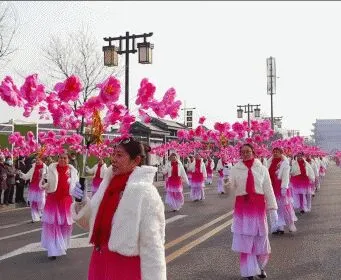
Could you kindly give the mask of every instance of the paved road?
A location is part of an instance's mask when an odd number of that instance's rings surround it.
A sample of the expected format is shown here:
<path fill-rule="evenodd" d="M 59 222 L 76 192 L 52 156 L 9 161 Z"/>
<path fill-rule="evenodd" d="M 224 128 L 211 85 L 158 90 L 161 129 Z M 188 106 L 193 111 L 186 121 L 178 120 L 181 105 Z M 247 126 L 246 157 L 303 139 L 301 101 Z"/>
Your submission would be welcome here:
<path fill-rule="evenodd" d="M 216 191 L 216 182 L 211 186 L 207 186 L 206 193 L 206 200 L 194 203 L 189 201 L 188 188 L 185 192 L 186 204 L 180 211 L 175 213 L 166 208 L 166 248 L 168 279 L 173 280 L 235 280 L 240 279 L 239 272 L 238 256 L 230 250 L 232 235 L 230 231 L 230 225 L 232 221 L 233 194 L 228 191 L 225 195 L 218 195 Z M 341 169 L 331 165 L 320 191 L 313 200 L 313 208 L 312 212 L 300 216 L 297 224 L 298 232 L 294 234 L 287 233 L 282 236 L 271 236 L 272 255 L 267 270 L 270 279 L 341 279 L 341 223 L 340 219 L 341 207 L 341 189 L 340 182 Z M 68 250 L 67 256 L 61 257 L 54 261 L 49 261 L 39 245 L 40 235 L 40 224 L 29 224 L 30 215 L 28 209 L 0 212 L 0 279 L 48 279 L 86 279 L 88 265 L 91 249 L 87 244 L 85 232 L 75 226 L 73 232 L 72 249 Z M 163 191 L 159 188 L 162 195 Z"/>

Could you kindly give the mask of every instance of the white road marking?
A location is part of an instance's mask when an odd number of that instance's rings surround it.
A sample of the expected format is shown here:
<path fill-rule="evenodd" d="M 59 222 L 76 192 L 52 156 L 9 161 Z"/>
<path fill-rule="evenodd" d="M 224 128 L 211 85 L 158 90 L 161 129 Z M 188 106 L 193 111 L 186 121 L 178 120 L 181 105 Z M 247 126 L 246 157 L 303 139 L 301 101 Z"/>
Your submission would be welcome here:
<path fill-rule="evenodd" d="M 0 261 L 13 257 L 26 253 L 45 251 L 45 249 L 41 247 L 40 241 L 35 243 L 31 243 L 27 245 L 8 253 L 1 256 L 0 257 Z M 80 248 L 92 247 L 93 245 L 88 243 L 90 242 L 88 238 L 80 238 L 76 239 L 71 239 L 70 245 L 69 249 Z"/>
<path fill-rule="evenodd" d="M 32 230 L 19 233 L 3 237 L 0 237 L 0 241 L 15 237 L 27 234 L 34 232 L 40 231 L 41 229 L 42 228 L 39 228 Z"/>
<path fill-rule="evenodd" d="M 170 218 L 166 219 L 166 224 L 169 224 L 175 221 L 186 217 L 188 215 L 177 215 L 175 216 L 174 216 Z"/>
<path fill-rule="evenodd" d="M 22 222 L 11 224 L 0 226 L 0 229 L 5 229 L 13 227 L 22 225 L 30 223 L 32 220 L 27 220 Z"/>

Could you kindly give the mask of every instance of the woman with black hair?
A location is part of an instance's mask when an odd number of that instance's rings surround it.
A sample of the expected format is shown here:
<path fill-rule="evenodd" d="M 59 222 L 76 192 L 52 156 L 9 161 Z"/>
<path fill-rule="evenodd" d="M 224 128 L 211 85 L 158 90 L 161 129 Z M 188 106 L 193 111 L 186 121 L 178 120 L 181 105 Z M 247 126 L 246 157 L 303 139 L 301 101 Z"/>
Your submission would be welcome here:
<path fill-rule="evenodd" d="M 87 199 L 80 188 L 75 189 L 74 196 L 83 200 L 79 203 L 75 202 L 72 207 L 73 219 L 82 227 L 89 230 L 90 243 L 95 246 L 90 260 L 88 280 L 166 280 L 166 267 L 164 243 L 165 239 L 165 224 L 164 205 L 158 192 L 153 183 L 157 167 L 142 165 L 150 148 L 131 138 L 127 138 L 119 142 L 114 149 L 111 159 L 111 163 L 98 190 L 91 200 Z"/>
<path fill-rule="evenodd" d="M 268 235 L 268 228 L 266 211 L 269 211 L 270 217 L 273 221 L 277 221 L 277 205 L 268 170 L 255 156 L 254 147 L 250 144 L 243 144 L 240 149 L 241 160 L 231 169 L 231 188 L 235 189 L 235 203 L 233 217 L 233 223 L 231 229 L 233 233 L 232 250 L 240 253 L 240 266 L 241 276 L 249 280 L 253 280 L 256 275 L 260 278 L 267 278 L 264 269 L 268 261 L 271 250 Z"/>

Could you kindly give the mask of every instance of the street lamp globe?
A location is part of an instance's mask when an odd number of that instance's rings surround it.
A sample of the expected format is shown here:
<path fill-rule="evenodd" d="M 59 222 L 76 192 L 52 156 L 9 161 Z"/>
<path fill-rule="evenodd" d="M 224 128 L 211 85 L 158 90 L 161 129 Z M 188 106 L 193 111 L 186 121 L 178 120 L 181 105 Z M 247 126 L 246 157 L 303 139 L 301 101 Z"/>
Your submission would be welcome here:
<path fill-rule="evenodd" d="M 105 46 L 103 47 L 104 57 L 104 65 L 107 66 L 111 67 L 112 66 L 118 66 L 118 52 L 117 54 L 118 48 L 115 46 Z"/>
<path fill-rule="evenodd" d="M 255 118 L 259 118 L 260 116 L 260 108 L 255 108 L 254 110 L 254 114 Z"/>
<path fill-rule="evenodd" d="M 240 107 L 240 109 L 237 109 L 237 116 L 238 118 L 242 118 L 243 116 L 243 111 Z"/>
<path fill-rule="evenodd" d="M 144 64 L 152 64 L 152 50 L 154 47 L 154 45 L 149 42 L 143 42 L 137 44 L 138 50 L 139 63 Z"/>

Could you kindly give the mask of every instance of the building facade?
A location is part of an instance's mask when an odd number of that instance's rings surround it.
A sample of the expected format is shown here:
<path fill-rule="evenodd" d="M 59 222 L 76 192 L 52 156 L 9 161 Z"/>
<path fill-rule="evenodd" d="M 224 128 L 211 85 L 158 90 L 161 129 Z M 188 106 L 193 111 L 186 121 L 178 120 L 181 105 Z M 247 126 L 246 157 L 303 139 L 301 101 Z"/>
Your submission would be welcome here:
<path fill-rule="evenodd" d="M 312 129 L 313 134 L 312 137 L 315 141 L 315 145 L 319 146 L 324 151 L 332 153 L 337 150 L 341 150 L 341 119 L 316 119 L 316 123 L 313 123 L 314 129 Z"/>

